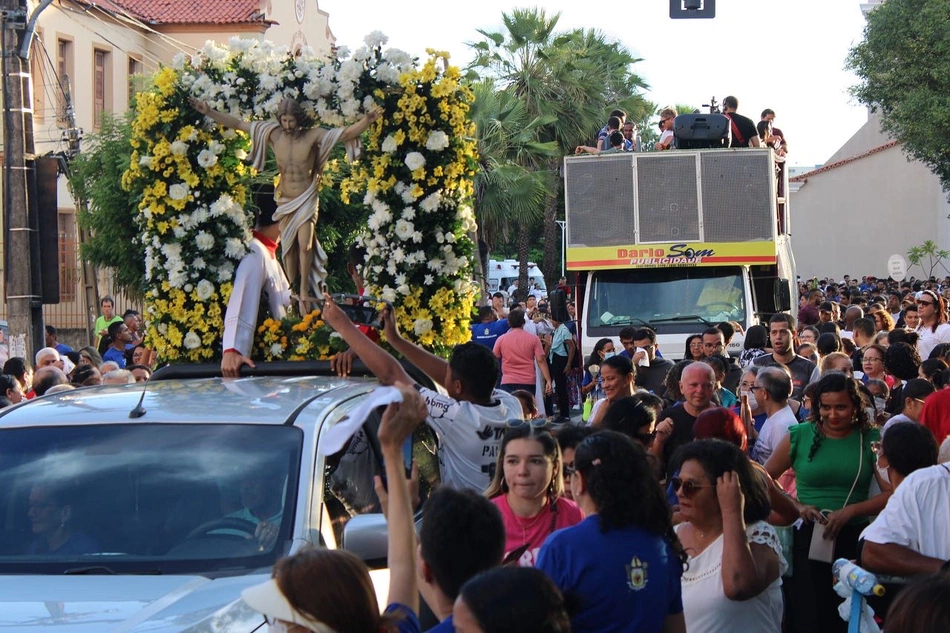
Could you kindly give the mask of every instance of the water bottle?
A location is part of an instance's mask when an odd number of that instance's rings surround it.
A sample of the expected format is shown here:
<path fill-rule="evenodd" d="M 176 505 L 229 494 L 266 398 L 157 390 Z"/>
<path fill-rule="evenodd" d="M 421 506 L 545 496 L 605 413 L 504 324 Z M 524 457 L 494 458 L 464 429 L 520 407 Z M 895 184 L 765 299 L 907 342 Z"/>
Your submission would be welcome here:
<path fill-rule="evenodd" d="M 833 572 L 835 577 L 843 583 L 849 586 L 855 591 L 866 596 L 871 595 L 882 596 L 884 593 L 884 588 L 878 582 L 876 576 L 872 573 L 867 571 L 843 558 L 835 561 L 833 565 Z"/>

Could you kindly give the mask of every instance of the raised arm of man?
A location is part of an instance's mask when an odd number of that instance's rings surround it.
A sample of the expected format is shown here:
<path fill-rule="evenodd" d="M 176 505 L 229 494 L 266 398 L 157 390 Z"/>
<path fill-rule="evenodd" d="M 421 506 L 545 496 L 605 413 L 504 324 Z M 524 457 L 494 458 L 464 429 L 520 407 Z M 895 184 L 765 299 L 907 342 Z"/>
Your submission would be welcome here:
<path fill-rule="evenodd" d="M 238 129 L 250 134 L 251 123 L 238 118 L 226 113 L 220 112 L 214 109 L 206 102 L 192 97 L 190 100 L 192 107 L 201 114 L 210 118 L 220 125 L 230 128 Z"/>
<path fill-rule="evenodd" d="M 447 372 L 449 365 L 447 361 L 431 353 L 419 346 L 402 338 L 398 331 L 393 313 L 388 309 L 384 309 L 380 316 L 382 321 L 387 342 L 411 363 L 423 371 L 435 382 L 445 387 Z"/>
<path fill-rule="evenodd" d="M 414 382 L 399 362 L 381 347 L 372 341 L 356 327 L 328 294 L 324 294 L 324 302 L 323 315 L 324 319 L 334 330 L 340 334 L 350 347 L 382 384 L 392 385 L 398 382 L 410 384 Z"/>

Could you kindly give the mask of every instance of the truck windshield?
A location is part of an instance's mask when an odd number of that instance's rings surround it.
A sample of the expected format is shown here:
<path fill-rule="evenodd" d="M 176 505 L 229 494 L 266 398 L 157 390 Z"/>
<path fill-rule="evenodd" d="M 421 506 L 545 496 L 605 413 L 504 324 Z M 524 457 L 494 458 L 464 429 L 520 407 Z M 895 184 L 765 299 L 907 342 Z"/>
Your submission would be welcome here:
<path fill-rule="evenodd" d="M 292 426 L 228 424 L 137 424 L 13 428 L 0 431 L 0 573 L 68 574 L 75 573 L 191 573 L 205 575 L 269 567 L 284 553 L 293 522 L 303 431 Z"/>
<path fill-rule="evenodd" d="M 691 268 L 663 268 L 639 270 L 619 270 L 597 271 L 592 276 L 586 322 L 590 335 L 612 335 L 619 328 L 629 325 L 639 326 L 648 325 L 660 333 L 694 332 L 705 323 L 712 325 L 724 320 L 746 322 L 746 304 L 741 267 L 695 267 Z"/>

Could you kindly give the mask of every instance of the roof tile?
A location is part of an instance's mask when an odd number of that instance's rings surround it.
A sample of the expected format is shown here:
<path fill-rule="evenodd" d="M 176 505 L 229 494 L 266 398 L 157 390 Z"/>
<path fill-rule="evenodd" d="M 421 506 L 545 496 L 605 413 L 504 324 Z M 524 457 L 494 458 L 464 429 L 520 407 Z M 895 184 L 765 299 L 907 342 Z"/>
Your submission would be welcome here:
<path fill-rule="evenodd" d="M 837 168 L 850 163 L 875 154 L 898 145 L 898 141 L 892 140 L 868 151 L 823 166 L 817 169 L 807 172 L 795 177 L 789 178 L 789 182 L 807 182 L 808 178 Z"/>
<path fill-rule="evenodd" d="M 108 0 L 107 4 L 112 4 L 128 11 L 143 21 L 148 23 L 185 24 L 235 24 L 259 22 L 264 19 L 261 0 Z"/>

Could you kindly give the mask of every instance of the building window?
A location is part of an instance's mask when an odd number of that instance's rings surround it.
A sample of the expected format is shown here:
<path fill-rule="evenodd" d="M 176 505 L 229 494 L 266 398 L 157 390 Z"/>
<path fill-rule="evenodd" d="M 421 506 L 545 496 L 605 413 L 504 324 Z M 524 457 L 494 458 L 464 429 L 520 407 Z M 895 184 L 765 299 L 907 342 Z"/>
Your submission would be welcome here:
<path fill-rule="evenodd" d="M 110 52 L 97 49 L 94 52 L 94 101 L 93 105 L 94 127 L 98 130 L 100 126 L 103 113 L 112 110 L 111 105 L 111 80 L 110 73 L 111 67 Z"/>
<path fill-rule="evenodd" d="M 57 119 L 62 123 L 69 124 L 69 118 L 67 112 L 71 90 L 71 79 L 73 75 L 74 63 L 74 56 L 73 41 L 65 39 L 57 39 L 57 69 L 60 85 L 56 90 L 57 98 Z"/>
<path fill-rule="evenodd" d="M 144 89 L 144 65 L 142 61 L 133 57 L 128 57 L 128 101 L 130 108 L 134 98 L 135 94 Z"/>
<path fill-rule="evenodd" d="M 80 283 L 79 259 L 78 250 L 78 238 L 75 215 L 71 213 L 58 213 L 58 220 L 59 261 L 60 271 L 60 302 L 67 303 L 76 301 Z"/>

